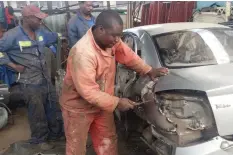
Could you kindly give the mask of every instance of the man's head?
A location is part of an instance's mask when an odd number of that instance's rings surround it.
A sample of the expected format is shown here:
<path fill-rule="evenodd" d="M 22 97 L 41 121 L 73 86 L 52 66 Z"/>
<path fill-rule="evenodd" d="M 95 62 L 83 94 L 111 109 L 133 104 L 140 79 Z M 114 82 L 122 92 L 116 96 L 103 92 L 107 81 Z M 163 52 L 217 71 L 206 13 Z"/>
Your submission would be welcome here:
<path fill-rule="evenodd" d="M 103 46 L 100 48 L 110 48 L 112 47 L 119 41 L 123 31 L 123 22 L 120 16 L 116 11 L 111 10 L 108 10 L 101 12 L 96 19 L 95 30 L 94 36 L 96 40 L 97 43 L 101 46 Z"/>
<path fill-rule="evenodd" d="M 90 16 L 93 9 L 93 2 L 91 1 L 83 1 L 79 2 L 80 4 L 80 10 L 84 15 L 89 16 Z"/>
<path fill-rule="evenodd" d="M 10 6 L 6 7 L 8 8 L 8 11 L 10 15 L 13 15 L 14 13 L 14 9 Z"/>
<path fill-rule="evenodd" d="M 41 25 L 42 19 L 46 18 L 48 15 L 42 12 L 41 12 L 39 8 L 33 5 L 27 5 L 29 6 L 25 6 L 22 11 L 23 21 L 26 24 L 31 28 L 31 30 L 35 31 L 35 30 L 39 29 L 40 25 Z"/>

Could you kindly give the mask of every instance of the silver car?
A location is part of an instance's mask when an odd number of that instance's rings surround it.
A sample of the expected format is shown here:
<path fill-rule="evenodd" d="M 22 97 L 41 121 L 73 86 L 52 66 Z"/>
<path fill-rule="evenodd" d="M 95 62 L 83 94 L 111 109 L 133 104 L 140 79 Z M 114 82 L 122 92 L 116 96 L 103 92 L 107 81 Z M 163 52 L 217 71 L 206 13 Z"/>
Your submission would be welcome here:
<path fill-rule="evenodd" d="M 163 24 L 144 26 L 125 30 L 122 39 L 131 48 L 148 64 L 154 67 L 167 67 L 170 71 L 169 75 L 160 78 L 156 81 L 152 81 L 147 77 L 142 77 L 138 75 L 133 71 L 120 64 L 117 65 L 116 84 L 115 91 L 117 96 L 123 97 L 127 97 L 142 104 L 138 106 L 132 111 L 121 113 L 116 110 L 116 115 L 124 126 L 126 135 L 133 131 L 137 131 L 141 134 L 141 138 L 156 154 L 163 155 L 228 155 L 233 154 L 233 102 L 233 62 L 233 29 L 222 25 L 203 23 L 172 23 L 168 24 Z"/>

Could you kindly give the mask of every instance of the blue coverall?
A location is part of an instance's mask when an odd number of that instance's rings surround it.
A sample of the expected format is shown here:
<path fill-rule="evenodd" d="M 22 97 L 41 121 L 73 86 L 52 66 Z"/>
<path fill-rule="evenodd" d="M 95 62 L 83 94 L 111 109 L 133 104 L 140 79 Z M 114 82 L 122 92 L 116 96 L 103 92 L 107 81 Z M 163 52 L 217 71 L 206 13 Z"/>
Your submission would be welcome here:
<path fill-rule="evenodd" d="M 25 101 L 28 107 L 29 124 L 31 129 L 31 140 L 28 142 L 35 143 L 40 143 L 52 138 L 60 136 L 62 129 L 62 120 L 61 113 L 58 102 L 58 98 L 56 94 L 55 88 L 52 84 L 50 79 L 46 65 L 45 58 L 45 46 L 49 46 L 57 41 L 58 37 L 58 34 L 47 31 L 40 29 L 36 31 L 36 40 L 31 40 L 21 26 L 17 26 L 4 34 L 3 38 L 0 39 L 0 65 L 5 65 L 10 62 L 22 65 L 26 69 L 20 74 L 20 78 L 18 82 L 20 91 L 23 93 Z M 46 39 L 43 38 L 46 36 Z"/>
<path fill-rule="evenodd" d="M 16 72 L 12 69 L 4 65 L 1 65 L 0 68 L 0 83 L 3 84 L 7 84 L 8 86 L 9 87 L 16 82 L 17 78 L 17 76 Z"/>
<path fill-rule="evenodd" d="M 69 43 L 69 47 L 72 48 L 75 43 L 76 45 L 76 42 L 82 38 L 86 33 L 95 23 L 95 17 L 93 16 L 92 15 L 90 20 L 85 19 L 81 14 L 79 10 L 77 13 L 77 14 L 70 19 L 68 25 L 68 35 Z"/>

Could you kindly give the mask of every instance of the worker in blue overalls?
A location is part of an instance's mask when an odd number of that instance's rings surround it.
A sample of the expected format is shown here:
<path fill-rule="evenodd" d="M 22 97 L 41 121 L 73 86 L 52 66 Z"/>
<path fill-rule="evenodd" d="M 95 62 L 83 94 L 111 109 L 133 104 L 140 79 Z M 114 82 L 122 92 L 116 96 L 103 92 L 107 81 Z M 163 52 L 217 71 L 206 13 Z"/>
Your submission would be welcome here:
<path fill-rule="evenodd" d="M 72 48 L 86 33 L 95 23 L 95 17 L 91 14 L 93 9 L 93 2 L 91 1 L 80 1 L 80 7 L 77 12 L 77 14 L 70 19 L 68 23 L 67 29 L 68 31 L 69 47 Z"/>
<path fill-rule="evenodd" d="M 43 19 L 47 17 L 47 14 L 42 13 L 39 8 L 33 5 L 28 5 L 23 8 L 22 12 L 23 20 L 22 25 L 16 27 L 8 31 L 4 35 L 0 40 L 0 65 L 5 65 L 11 68 L 18 73 L 18 79 L 19 87 L 24 96 L 25 101 L 28 107 L 28 111 L 29 123 L 31 131 L 31 139 L 28 141 L 33 144 L 38 144 L 43 150 L 47 150 L 53 148 L 53 146 L 47 142 L 50 140 L 59 137 L 62 130 L 61 123 L 61 114 L 55 90 L 48 75 L 48 71 L 46 67 L 45 56 L 45 46 L 49 46 L 57 41 L 58 37 L 58 33 L 53 33 L 40 28 Z M 47 36 L 45 40 L 43 36 Z"/>

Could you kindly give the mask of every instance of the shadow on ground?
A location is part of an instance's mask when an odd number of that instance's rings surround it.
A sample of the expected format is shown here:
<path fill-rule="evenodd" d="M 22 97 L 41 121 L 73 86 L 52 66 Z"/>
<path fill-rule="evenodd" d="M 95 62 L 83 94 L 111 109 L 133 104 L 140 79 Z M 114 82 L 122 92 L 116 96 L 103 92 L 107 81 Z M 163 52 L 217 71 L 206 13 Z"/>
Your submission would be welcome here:
<path fill-rule="evenodd" d="M 1 142 L 0 144 L 5 146 L 1 148 L 6 148 L 2 154 L 0 150 L 0 155 L 65 155 L 65 141 L 56 142 L 52 142 L 55 146 L 55 148 L 48 151 L 43 151 L 36 145 L 29 144 L 24 141 L 30 137 L 30 133 L 29 128 L 27 121 L 27 117 L 25 109 L 19 109 L 19 111 L 15 117 L 17 118 L 16 121 L 13 125 L 6 128 L 0 132 Z M 140 134 L 138 133 L 132 133 L 130 134 L 128 139 L 126 140 L 123 134 L 122 129 L 123 131 L 122 126 L 118 123 L 116 123 L 118 134 L 118 145 L 119 155 L 154 155 L 151 151 L 140 139 Z M 92 138 L 88 137 L 87 146 L 87 151 L 86 155 L 96 155 L 93 149 L 91 143 L 92 145 L 91 139 Z M 10 146 L 5 144 L 11 144 Z M 6 146 L 9 146 L 7 149 Z M 18 140 L 21 139 L 21 141 Z"/>
<path fill-rule="evenodd" d="M 2 155 L 65 155 L 65 143 L 64 141 L 60 142 L 53 142 L 54 145 L 55 143 L 55 148 L 48 151 L 41 151 L 37 145 L 35 145 L 27 144 L 26 142 L 22 141 L 21 142 L 17 142 L 11 145 Z M 119 145 L 118 143 L 119 151 L 119 155 L 153 155 L 153 154 L 148 148 L 140 139 L 137 134 L 132 134 L 128 140 L 126 141 L 121 137 L 123 136 L 119 136 Z M 91 141 L 89 141 L 87 145 L 87 151 L 86 155 L 96 155 L 91 145 Z"/>

